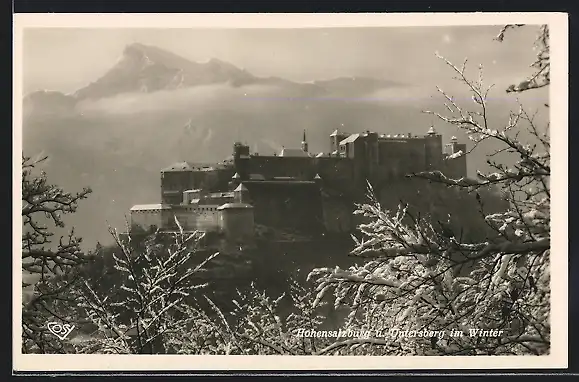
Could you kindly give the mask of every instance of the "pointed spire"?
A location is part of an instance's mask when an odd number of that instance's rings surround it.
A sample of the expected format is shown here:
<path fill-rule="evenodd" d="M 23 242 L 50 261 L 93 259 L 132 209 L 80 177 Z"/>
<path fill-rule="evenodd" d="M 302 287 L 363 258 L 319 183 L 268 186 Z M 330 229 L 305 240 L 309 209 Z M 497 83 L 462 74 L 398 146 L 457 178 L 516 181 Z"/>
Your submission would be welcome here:
<path fill-rule="evenodd" d="M 437 134 L 434 128 L 434 126 L 431 126 L 427 133 L 429 135 L 435 135 Z"/>
<path fill-rule="evenodd" d="M 458 141 L 458 140 L 456 136 L 452 136 L 450 141 L 453 143 L 459 142 Z"/>
<path fill-rule="evenodd" d="M 307 152 L 308 152 L 308 145 L 306 137 L 306 129 L 304 129 L 303 134 L 303 139 L 301 143 L 302 151 Z"/>

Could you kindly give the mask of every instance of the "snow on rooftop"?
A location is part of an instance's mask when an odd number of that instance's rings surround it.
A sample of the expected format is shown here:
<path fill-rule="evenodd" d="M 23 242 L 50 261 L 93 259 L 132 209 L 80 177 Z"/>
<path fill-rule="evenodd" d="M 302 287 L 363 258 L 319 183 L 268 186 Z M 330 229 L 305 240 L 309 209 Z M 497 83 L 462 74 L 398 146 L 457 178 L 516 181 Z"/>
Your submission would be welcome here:
<path fill-rule="evenodd" d="M 283 148 L 280 153 L 279 156 L 284 157 L 309 157 L 310 155 L 306 152 L 301 149 L 293 149 Z"/>
<path fill-rule="evenodd" d="M 340 142 L 340 145 L 349 143 L 354 142 L 358 137 L 359 139 L 360 134 L 356 133 L 357 134 L 351 134 L 351 135 Z"/>
<path fill-rule="evenodd" d="M 173 164 L 166 168 L 162 170 L 163 172 L 176 171 L 192 171 L 193 169 L 192 165 L 190 163 L 186 162 L 179 162 Z"/>
<path fill-rule="evenodd" d="M 171 207 L 167 205 L 161 204 L 142 204 L 140 205 L 135 205 L 129 210 L 134 211 L 143 211 L 148 210 L 146 211 L 153 210 L 163 210 L 170 209 Z"/>
<path fill-rule="evenodd" d="M 236 192 L 243 191 L 247 191 L 247 189 L 241 182 L 236 189 L 233 191 L 238 191 Z"/>

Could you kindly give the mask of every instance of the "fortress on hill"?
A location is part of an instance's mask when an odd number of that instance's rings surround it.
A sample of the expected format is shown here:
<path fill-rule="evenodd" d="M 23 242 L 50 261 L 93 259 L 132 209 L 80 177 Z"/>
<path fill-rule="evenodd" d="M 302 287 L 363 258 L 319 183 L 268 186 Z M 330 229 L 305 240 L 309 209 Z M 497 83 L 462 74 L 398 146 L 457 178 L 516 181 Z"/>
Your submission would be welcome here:
<path fill-rule="evenodd" d="M 161 204 L 137 205 L 131 208 L 131 224 L 147 229 L 154 227 L 164 230 L 177 230 L 177 220 L 183 229 L 193 231 L 219 232 L 231 241 L 238 242 L 252 239 L 257 225 L 293 232 L 304 232 L 311 235 L 328 233 L 351 232 L 357 224 L 352 214 L 355 202 L 360 202 L 367 189 L 367 182 L 371 183 L 375 191 L 387 190 L 388 186 L 404 180 L 405 175 L 421 171 L 440 170 L 450 177 L 459 178 L 467 176 L 466 155 L 466 146 L 453 137 L 443 146 L 442 136 L 431 127 L 425 135 L 415 136 L 408 134 L 386 135 L 367 131 L 363 133 L 347 133 L 336 130 L 329 137 L 328 152 L 313 154 L 309 152 L 305 130 L 300 148 L 284 148 L 280 153 L 268 156 L 251 153 L 247 145 L 235 142 L 231 157 L 212 165 L 183 162 L 174 164 L 161 171 Z"/>

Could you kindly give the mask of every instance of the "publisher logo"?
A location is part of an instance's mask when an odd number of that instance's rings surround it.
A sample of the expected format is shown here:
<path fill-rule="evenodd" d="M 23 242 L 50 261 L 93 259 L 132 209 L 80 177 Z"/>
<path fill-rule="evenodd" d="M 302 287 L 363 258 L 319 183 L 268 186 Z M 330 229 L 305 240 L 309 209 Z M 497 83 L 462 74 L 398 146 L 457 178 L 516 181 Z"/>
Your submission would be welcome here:
<path fill-rule="evenodd" d="M 47 325 L 48 330 L 56 336 L 61 340 L 64 340 L 72 331 L 75 327 L 74 325 L 66 324 L 60 324 L 56 322 L 48 322 Z"/>

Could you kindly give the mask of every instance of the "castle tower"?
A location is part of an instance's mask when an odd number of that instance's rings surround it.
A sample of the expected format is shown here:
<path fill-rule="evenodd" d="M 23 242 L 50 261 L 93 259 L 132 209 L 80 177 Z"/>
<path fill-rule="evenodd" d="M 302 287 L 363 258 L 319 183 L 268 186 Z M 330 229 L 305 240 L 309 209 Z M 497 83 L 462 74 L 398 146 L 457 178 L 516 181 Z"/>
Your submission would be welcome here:
<path fill-rule="evenodd" d="M 302 151 L 306 152 L 307 154 L 308 150 L 308 145 L 306 137 L 306 131 L 304 128 L 303 135 L 303 141 L 302 139 L 301 145 Z"/>
<path fill-rule="evenodd" d="M 351 134 L 344 132 L 340 132 L 338 128 L 330 135 L 330 156 L 332 156 L 335 152 L 335 155 L 337 155 L 339 151 L 339 143 L 344 139 L 350 136 Z"/>
<path fill-rule="evenodd" d="M 234 190 L 234 199 L 235 203 L 249 203 L 249 192 L 247 188 L 242 184 L 244 183 L 240 183 L 238 187 Z"/>
<path fill-rule="evenodd" d="M 241 180 L 241 176 L 236 172 L 232 177 L 229 183 L 228 182 L 229 188 L 229 190 L 233 190 L 239 185 Z"/>
<path fill-rule="evenodd" d="M 460 149 L 459 148 L 458 140 L 456 136 L 452 136 L 449 144 L 446 145 L 447 149 L 446 152 L 449 156 L 450 155 L 457 153 Z"/>
<path fill-rule="evenodd" d="M 425 136 L 425 155 L 426 161 L 425 166 L 425 170 L 438 170 L 442 169 L 443 164 L 442 159 L 443 159 L 442 146 L 442 137 L 434 128 L 432 125 Z"/>
<path fill-rule="evenodd" d="M 221 231 L 225 236 L 228 242 L 233 243 L 250 243 L 254 240 L 255 232 L 255 224 L 253 206 L 245 203 L 227 203 L 217 208 L 219 225 Z"/>
<path fill-rule="evenodd" d="M 253 207 L 249 202 L 249 193 L 247 188 L 241 182 L 234 191 L 234 201 L 231 203 L 227 203 L 217 208 L 218 212 L 218 220 L 220 229 L 225 235 L 229 242 L 244 243 L 251 242 L 254 238 L 254 214 Z"/>
<path fill-rule="evenodd" d="M 234 165 L 236 173 L 240 175 L 240 180 L 247 180 L 249 176 L 249 163 L 250 157 L 249 146 L 243 144 L 239 142 L 234 143 L 233 153 Z"/>
<path fill-rule="evenodd" d="M 447 156 L 445 162 L 445 167 L 444 171 L 445 175 L 449 176 L 453 178 L 461 178 L 467 176 L 467 169 L 466 154 L 467 152 L 465 143 L 459 143 L 457 138 L 453 136 L 448 144 L 445 145 L 445 153 Z M 462 155 L 459 154 L 461 151 Z"/>
<path fill-rule="evenodd" d="M 322 179 L 318 172 L 314 177 L 314 181 L 319 187 L 322 183 Z"/>

